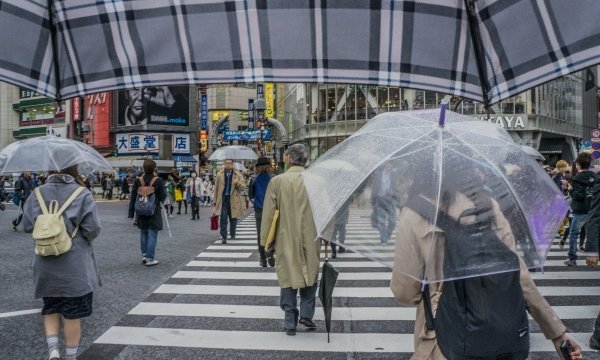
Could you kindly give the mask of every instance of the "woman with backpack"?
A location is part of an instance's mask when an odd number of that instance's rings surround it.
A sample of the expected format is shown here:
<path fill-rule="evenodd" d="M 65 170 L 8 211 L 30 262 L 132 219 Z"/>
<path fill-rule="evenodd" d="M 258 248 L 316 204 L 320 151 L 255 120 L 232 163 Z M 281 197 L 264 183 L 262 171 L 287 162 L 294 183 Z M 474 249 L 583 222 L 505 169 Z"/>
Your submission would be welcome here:
<path fill-rule="evenodd" d="M 153 160 L 145 159 L 143 165 L 143 174 L 135 180 L 132 191 L 129 210 L 129 218 L 133 218 L 137 215 L 137 225 L 140 230 L 140 241 L 142 257 L 142 264 L 148 267 L 154 266 L 159 263 L 155 258 L 155 252 L 157 241 L 159 231 L 163 229 L 163 224 L 161 212 L 161 203 L 166 199 L 166 194 L 163 180 L 156 175 L 156 164 Z"/>
<path fill-rule="evenodd" d="M 434 194 L 414 191 L 402 210 L 396 231 L 403 233 L 401 241 L 396 241 L 394 267 L 390 287 L 398 303 L 418 307 L 414 331 L 415 343 L 413 359 L 499 359 L 526 360 L 529 353 L 529 330 L 527 310 L 539 325 L 546 338 L 551 340 L 560 355 L 562 342 L 569 341 L 571 348 L 570 359 L 582 359 L 581 349 L 566 333 L 566 328 L 537 288 L 524 262 L 516 253 L 512 228 L 495 198 L 503 199 L 502 186 L 494 183 L 494 179 L 484 179 L 477 171 L 465 170 L 459 165 L 444 162 L 447 167 L 439 201 Z M 420 168 L 412 173 L 416 189 L 421 189 L 429 166 L 420 163 Z M 486 255 L 495 259 L 503 258 L 502 262 L 521 270 L 507 271 L 502 267 L 494 268 Z M 468 271 L 478 266 L 478 261 L 488 267 L 489 275 L 476 276 Z M 407 271 L 413 274 L 423 273 L 422 278 L 437 280 L 426 285 L 406 275 Z M 452 166 L 462 175 L 453 177 Z M 431 225 L 434 218 L 437 219 L 435 228 Z"/>
<path fill-rule="evenodd" d="M 44 303 L 42 312 L 50 360 L 61 360 L 59 345 L 59 334 L 62 323 L 66 345 L 66 360 L 75 360 L 81 335 L 81 318 L 92 315 L 92 294 L 101 286 L 93 249 L 93 242 L 98 236 L 101 228 L 94 199 L 92 193 L 84 189 L 81 193 L 74 193 L 86 185 L 81 181 L 75 165 L 50 176 L 45 184 L 38 188 L 46 209 L 51 201 L 56 200 L 61 207 L 73 194 L 73 200 L 62 214 L 68 236 L 71 240 L 71 246 L 68 251 L 57 256 L 53 254 L 47 256 L 35 255 L 33 263 L 34 285 L 34 298 L 42 298 Z M 24 231 L 36 234 L 36 220 L 43 214 L 38 195 L 34 192 L 24 205 L 23 223 Z"/>

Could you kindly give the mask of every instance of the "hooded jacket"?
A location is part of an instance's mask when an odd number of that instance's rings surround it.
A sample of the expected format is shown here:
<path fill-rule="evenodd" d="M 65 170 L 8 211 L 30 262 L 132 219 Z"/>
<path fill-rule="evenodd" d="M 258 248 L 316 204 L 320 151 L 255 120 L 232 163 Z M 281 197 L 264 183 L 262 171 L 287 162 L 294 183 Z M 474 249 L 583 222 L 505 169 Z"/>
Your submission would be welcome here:
<path fill-rule="evenodd" d="M 589 210 L 589 202 L 590 201 L 586 200 L 588 190 L 592 190 L 596 182 L 600 180 L 596 174 L 590 171 L 586 170 L 579 173 L 573 179 L 573 188 L 571 191 L 572 204 L 571 205 L 573 213 L 578 214 L 587 214 Z"/>

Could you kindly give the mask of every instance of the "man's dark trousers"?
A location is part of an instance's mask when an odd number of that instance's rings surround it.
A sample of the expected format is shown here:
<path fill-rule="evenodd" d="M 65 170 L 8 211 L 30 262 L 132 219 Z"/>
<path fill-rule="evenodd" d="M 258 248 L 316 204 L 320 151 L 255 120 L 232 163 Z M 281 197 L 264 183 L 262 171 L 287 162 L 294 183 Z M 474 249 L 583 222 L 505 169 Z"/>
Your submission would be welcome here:
<path fill-rule="evenodd" d="M 260 261 L 262 262 L 266 262 L 266 257 L 265 250 L 264 246 L 261 246 L 261 240 L 260 236 L 261 232 L 262 210 L 262 209 L 255 208 L 255 220 L 257 231 L 257 235 L 258 235 L 257 239 L 259 252 L 260 256 Z"/>
<path fill-rule="evenodd" d="M 316 283 L 312 286 L 298 289 L 286 288 L 281 288 L 280 303 L 281 309 L 285 312 L 284 323 L 284 328 L 287 330 L 292 330 L 296 329 L 299 317 L 302 318 L 307 318 L 311 320 L 314 316 L 316 300 L 316 294 L 318 287 Z M 297 297 L 298 291 L 299 290 L 301 299 L 300 306 L 300 311 L 298 311 L 297 302 Z"/>
<path fill-rule="evenodd" d="M 222 202 L 222 206 L 220 218 L 220 234 L 223 239 L 227 239 L 227 223 L 229 219 L 229 221 L 231 238 L 235 240 L 237 222 L 237 218 L 232 218 L 231 209 L 231 195 L 223 195 Z"/>

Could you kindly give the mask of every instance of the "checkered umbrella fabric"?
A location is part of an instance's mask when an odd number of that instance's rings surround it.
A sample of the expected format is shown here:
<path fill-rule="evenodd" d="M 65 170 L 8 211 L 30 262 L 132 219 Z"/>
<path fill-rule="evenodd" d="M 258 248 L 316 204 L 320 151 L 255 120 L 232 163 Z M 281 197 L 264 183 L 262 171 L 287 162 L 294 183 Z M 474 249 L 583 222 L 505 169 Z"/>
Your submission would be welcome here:
<path fill-rule="evenodd" d="M 57 99 L 116 89 L 164 85 L 252 82 L 330 82 L 398 86 L 435 91 L 493 103 L 555 78 L 600 63 L 600 0 L 421 0 L 417 1 L 381 0 L 294 0 L 278 1 L 256 0 L 157 0 L 0 0 L 0 79 Z"/>

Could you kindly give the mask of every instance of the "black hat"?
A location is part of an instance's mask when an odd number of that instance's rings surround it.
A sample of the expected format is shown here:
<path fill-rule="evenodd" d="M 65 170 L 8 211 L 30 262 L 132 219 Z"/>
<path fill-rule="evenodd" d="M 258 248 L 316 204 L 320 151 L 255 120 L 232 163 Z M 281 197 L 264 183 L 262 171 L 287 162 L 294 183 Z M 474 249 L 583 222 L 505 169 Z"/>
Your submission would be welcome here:
<path fill-rule="evenodd" d="M 271 165 L 271 162 L 269 158 L 267 157 L 260 157 L 257 162 L 256 165 L 257 166 L 267 165 Z"/>

